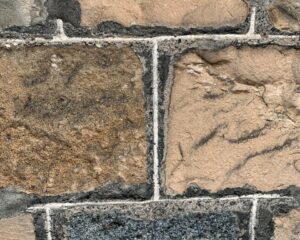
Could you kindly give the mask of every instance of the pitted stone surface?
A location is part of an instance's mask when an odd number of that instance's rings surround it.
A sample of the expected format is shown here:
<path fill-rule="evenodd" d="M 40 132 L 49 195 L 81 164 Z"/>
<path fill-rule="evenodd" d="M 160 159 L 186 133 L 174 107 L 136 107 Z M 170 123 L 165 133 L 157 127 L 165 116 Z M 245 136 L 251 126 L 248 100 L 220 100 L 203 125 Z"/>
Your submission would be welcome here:
<path fill-rule="evenodd" d="M 44 6 L 44 0 L 0 0 L 0 29 L 13 26 L 28 26 L 40 23 L 46 20 L 47 14 L 46 10 Z"/>
<path fill-rule="evenodd" d="M 95 26 L 101 22 L 112 21 L 119 23 L 125 26 L 137 25 L 152 26 L 183 27 L 211 27 L 218 28 L 224 26 L 235 26 L 244 22 L 248 16 L 249 8 L 247 2 L 242 0 L 184 0 L 125 0 L 121 1 L 117 0 L 79 0 L 81 7 L 81 25 L 86 26 Z"/>
<path fill-rule="evenodd" d="M 201 189 L 217 192 L 229 188 L 245 187 L 263 191 L 281 190 L 293 185 L 300 186 L 299 136 L 300 112 L 299 78 L 300 56 L 298 50 L 276 47 L 245 47 L 238 48 L 233 47 L 212 51 L 197 51 L 185 55 L 176 63 L 170 100 L 167 127 L 167 143 L 164 181 L 168 194 L 182 194 L 191 186 L 196 185 Z"/>
<path fill-rule="evenodd" d="M 35 235 L 35 231 L 33 223 L 33 219 L 31 215 L 29 214 L 23 214 L 12 218 L 2 219 L 0 221 L 0 238 L 4 240 L 34 240 L 36 239 Z"/>
<path fill-rule="evenodd" d="M 86 191 L 90 191 L 107 183 L 143 184 L 147 183 L 147 170 L 146 153 L 147 147 L 145 133 L 145 117 L 142 74 L 143 68 L 138 56 L 127 46 L 100 48 L 75 45 L 71 46 L 22 46 L 10 49 L 0 49 L 0 188 L 12 186 L 20 191 L 42 195 L 53 195 Z"/>
<path fill-rule="evenodd" d="M 214 200 L 208 201 L 204 200 L 200 201 L 190 200 L 185 201 L 171 202 L 162 202 L 138 204 L 124 204 L 89 207 L 78 207 L 62 210 L 53 210 L 51 216 L 53 229 L 52 239 L 55 240 L 73 239 L 71 240 L 128 239 L 155 239 L 159 240 L 178 239 L 239 239 L 243 240 L 249 239 L 249 224 L 251 205 L 249 200 L 221 201 Z"/>
<path fill-rule="evenodd" d="M 272 24 L 278 29 L 285 32 L 296 32 L 300 31 L 300 0 L 275 0 L 267 7 L 269 18 Z"/>

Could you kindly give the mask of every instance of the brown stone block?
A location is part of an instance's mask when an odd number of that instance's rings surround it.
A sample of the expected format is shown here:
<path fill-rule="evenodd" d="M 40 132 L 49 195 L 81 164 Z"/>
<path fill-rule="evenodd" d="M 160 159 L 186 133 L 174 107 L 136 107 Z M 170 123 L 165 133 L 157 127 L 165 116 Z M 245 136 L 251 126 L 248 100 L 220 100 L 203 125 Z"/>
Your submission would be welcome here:
<path fill-rule="evenodd" d="M 120 183 L 130 185 L 147 184 L 147 163 L 146 122 L 145 118 L 144 85 L 142 80 L 143 66 L 137 54 L 130 48 L 126 46 L 111 46 L 100 48 L 89 46 L 76 45 L 72 46 L 22 46 L 0 50 L 0 188 L 11 186 L 20 191 L 42 195 L 54 195 L 79 192 L 90 191 L 103 186 L 108 183 Z"/>
<path fill-rule="evenodd" d="M 123 1 L 115 0 L 80 0 L 81 10 L 81 26 L 95 26 L 101 22 L 112 21 L 119 23 L 125 26 L 139 25 L 146 26 L 188 27 L 211 27 L 216 28 L 230 26 L 235 26 L 243 23 L 246 19 L 249 13 L 249 9 L 247 1 L 241 0 L 204 0 L 200 1 L 196 0 L 127 0 Z"/>
<path fill-rule="evenodd" d="M 300 108 L 299 82 L 300 52 L 295 49 L 276 46 L 262 47 L 254 47 L 244 46 L 239 48 L 232 46 L 216 50 L 195 50 L 182 56 L 175 64 L 166 126 L 166 154 L 164 162 L 165 170 L 163 181 L 168 194 L 182 194 L 191 186 L 195 185 L 202 189 L 215 193 L 227 189 L 244 188 L 267 192 L 286 189 L 291 186 L 300 186 L 299 126 L 300 122 L 299 114 Z"/>
<path fill-rule="evenodd" d="M 35 234 L 35 229 L 32 216 L 29 214 L 23 214 L 12 218 L 2 219 L 0 221 L 0 238 L 4 240 L 34 240 L 36 239 Z"/>

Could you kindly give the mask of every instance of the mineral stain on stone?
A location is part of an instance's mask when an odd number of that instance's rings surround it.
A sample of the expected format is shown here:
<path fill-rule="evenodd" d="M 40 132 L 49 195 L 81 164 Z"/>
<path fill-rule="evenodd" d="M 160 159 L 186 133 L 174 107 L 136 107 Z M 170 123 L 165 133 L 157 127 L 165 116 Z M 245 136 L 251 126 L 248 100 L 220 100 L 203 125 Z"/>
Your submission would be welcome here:
<path fill-rule="evenodd" d="M 137 55 L 128 47 L 114 47 L 100 48 L 77 45 L 75 46 L 41 46 L 37 47 L 27 46 L 0 50 L 0 187 L 14 186 L 18 190 L 41 195 L 53 195 L 93 190 L 110 182 L 121 182 L 127 184 L 143 184 L 147 182 L 147 176 L 145 122 L 142 75 L 143 67 Z"/>

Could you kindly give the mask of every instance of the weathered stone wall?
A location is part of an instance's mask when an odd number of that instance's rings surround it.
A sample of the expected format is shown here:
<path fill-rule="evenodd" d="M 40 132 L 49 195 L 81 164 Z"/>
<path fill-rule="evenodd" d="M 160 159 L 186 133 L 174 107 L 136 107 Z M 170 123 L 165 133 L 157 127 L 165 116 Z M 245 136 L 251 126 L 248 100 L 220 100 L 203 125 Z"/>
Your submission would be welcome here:
<path fill-rule="evenodd" d="M 300 234 L 300 0 L 0 0 L 0 239 L 11 240 L 156 239 L 299 240 Z"/>

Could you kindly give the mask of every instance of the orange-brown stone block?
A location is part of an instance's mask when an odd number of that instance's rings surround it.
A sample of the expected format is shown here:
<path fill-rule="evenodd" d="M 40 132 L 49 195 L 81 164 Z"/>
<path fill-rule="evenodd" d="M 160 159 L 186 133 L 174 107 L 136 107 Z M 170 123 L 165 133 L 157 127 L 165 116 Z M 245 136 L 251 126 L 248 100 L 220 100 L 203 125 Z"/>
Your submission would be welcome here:
<path fill-rule="evenodd" d="M 12 186 L 20 191 L 42 195 L 53 195 L 93 190 L 107 183 L 120 182 L 127 184 L 142 184 L 147 183 L 146 142 L 145 117 L 142 76 L 143 72 L 143 66 L 138 57 L 131 48 L 125 46 L 101 48 L 76 45 L 72 46 L 23 46 L 0 50 L 0 188 Z"/>

